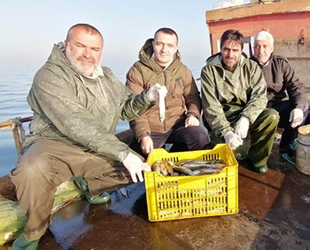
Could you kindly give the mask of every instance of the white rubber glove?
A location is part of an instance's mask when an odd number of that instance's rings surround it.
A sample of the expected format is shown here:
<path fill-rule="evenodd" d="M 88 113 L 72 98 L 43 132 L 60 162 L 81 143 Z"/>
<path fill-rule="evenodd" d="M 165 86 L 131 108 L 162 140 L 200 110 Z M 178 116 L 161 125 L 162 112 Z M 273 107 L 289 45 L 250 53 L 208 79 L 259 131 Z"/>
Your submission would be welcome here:
<path fill-rule="evenodd" d="M 290 113 L 289 122 L 291 122 L 291 127 L 294 128 L 301 124 L 303 120 L 303 111 L 301 110 L 302 109 L 297 108 L 293 109 Z"/>
<path fill-rule="evenodd" d="M 235 149 L 243 144 L 243 140 L 240 137 L 240 136 L 231 131 L 229 131 L 224 137 L 225 141 L 230 147 L 233 151 Z"/>
<path fill-rule="evenodd" d="M 185 123 L 185 127 L 198 126 L 199 126 L 199 121 L 195 116 L 191 115 L 190 115 L 186 118 Z"/>
<path fill-rule="evenodd" d="M 153 141 L 150 136 L 146 136 L 142 138 L 140 142 L 140 146 L 143 153 L 147 155 L 154 149 L 153 142 Z"/>
<path fill-rule="evenodd" d="M 135 176 L 138 176 L 140 182 L 141 181 L 142 183 L 143 179 L 142 171 L 151 171 L 151 170 L 150 166 L 146 163 L 142 162 L 142 161 L 139 157 L 134 154 L 130 152 L 123 162 L 122 162 L 129 172 L 133 181 L 136 182 L 137 182 L 137 177 Z"/>
<path fill-rule="evenodd" d="M 152 85 L 147 92 L 147 99 L 151 102 L 158 102 L 159 100 L 159 92 L 161 92 L 161 94 L 163 97 L 164 98 L 166 96 L 167 92 L 167 90 L 165 86 L 161 86 L 159 83 L 155 83 L 157 84 Z"/>
<path fill-rule="evenodd" d="M 242 116 L 241 117 L 238 121 L 235 126 L 235 133 L 242 138 L 242 139 L 247 137 L 247 135 L 249 127 L 249 119 L 247 118 L 248 117 Z"/>

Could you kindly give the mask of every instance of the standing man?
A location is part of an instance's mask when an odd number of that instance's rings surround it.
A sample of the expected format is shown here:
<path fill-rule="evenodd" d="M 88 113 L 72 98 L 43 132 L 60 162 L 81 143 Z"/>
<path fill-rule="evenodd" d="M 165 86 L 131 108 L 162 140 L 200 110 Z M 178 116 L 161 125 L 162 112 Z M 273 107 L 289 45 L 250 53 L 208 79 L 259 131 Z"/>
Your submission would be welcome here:
<path fill-rule="evenodd" d="M 40 238 L 49 225 L 56 188 L 73 176 L 85 178 L 77 182 L 91 203 L 101 203 L 107 201 L 106 197 L 101 195 L 102 191 L 111 191 L 137 180 L 143 181 L 142 172 L 151 170 L 136 154 L 132 153 L 128 146 L 117 139 L 114 133 L 119 119 L 130 120 L 142 114 L 151 107 L 158 98 L 159 87 L 153 86 L 134 98 L 130 92 L 113 74 L 109 68 L 100 66 L 101 55 L 104 41 L 100 32 L 92 26 L 87 24 L 77 24 L 69 29 L 65 42 L 55 45 L 47 62 L 36 74 L 27 101 L 34 113 L 34 117 L 31 123 L 30 134 L 23 145 L 22 156 L 15 169 L 11 172 L 10 177 L 16 188 L 17 197 L 21 207 L 27 214 L 28 220 L 23 232 L 13 244 L 12 249 L 36 249 Z"/>
<path fill-rule="evenodd" d="M 268 170 L 267 162 L 273 146 L 274 137 L 279 119 L 277 112 L 273 109 L 266 108 L 267 102 L 266 89 L 266 85 L 261 71 L 257 64 L 249 59 L 242 53 L 244 42 L 244 37 L 238 30 L 226 30 L 221 37 L 220 47 L 221 51 L 207 59 L 207 64 L 202 70 L 201 76 L 202 86 L 202 97 L 203 117 L 205 125 L 211 132 L 211 141 L 213 145 L 221 142 L 225 142 L 234 150 L 243 145 L 243 140 L 250 136 L 250 146 L 248 152 L 248 163 L 250 168 L 257 172 L 264 173 Z"/>
<path fill-rule="evenodd" d="M 263 72 L 264 77 L 267 84 L 267 89 L 268 107 L 273 108 L 278 111 L 280 116 L 279 127 L 284 129 L 280 145 L 280 153 L 285 153 L 290 157 L 295 158 L 297 145 L 296 140 L 298 133 L 298 127 L 304 124 L 308 114 L 308 101 L 305 94 L 303 84 L 296 75 L 289 63 L 284 57 L 273 55 L 274 49 L 274 38 L 268 31 L 261 31 L 254 37 L 254 57 L 250 58 L 256 61 Z"/>
<path fill-rule="evenodd" d="M 161 28 L 155 32 L 154 38 L 146 41 L 139 54 L 139 60 L 132 66 L 127 74 L 127 79 L 126 84 L 131 90 L 134 95 L 138 95 L 143 91 L 156 83 L 166 87 L 168 92 L 165 100 L 166 110 L 165 119 L 162 123 L 159 119 L 159 109 L 157 103 L 142 116 L 130 122 L 130 126 L 134 133 L 135 137 L 130 145 L 131 148 L 137 152 L 146 156 L 155 148 L 162 148 L 166 143 L 174 143 L 170 151 L 197 150 L 203 149 L 209 143 L 209 139 L 207 134 L 199 124 L 201 113 L 201 99 L 194 79 L 190 71 L 180 60 L 180 55 L 178 49 L 178 36 L 175 31 L 169 28 Z"/>

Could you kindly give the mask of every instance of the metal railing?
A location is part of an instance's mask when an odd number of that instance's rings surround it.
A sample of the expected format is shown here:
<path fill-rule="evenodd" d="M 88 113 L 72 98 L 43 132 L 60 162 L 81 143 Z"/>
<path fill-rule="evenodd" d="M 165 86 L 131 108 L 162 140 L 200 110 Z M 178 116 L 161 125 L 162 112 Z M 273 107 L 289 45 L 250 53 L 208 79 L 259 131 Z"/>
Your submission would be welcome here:
<path fill-rule="evenodd" d="M 25 134 L 23 127 L 23 123 L 29 122 L 32 120 L 32 116 L 30 117 L 26 117 L 22 118 L 18 117 L 4 122 L 0 122 L 0 130 L 10 130 L 12 131 L 16 149 L 16 152 L 19 158 L 21 154 L 22 141 L 23 141 Z"/>

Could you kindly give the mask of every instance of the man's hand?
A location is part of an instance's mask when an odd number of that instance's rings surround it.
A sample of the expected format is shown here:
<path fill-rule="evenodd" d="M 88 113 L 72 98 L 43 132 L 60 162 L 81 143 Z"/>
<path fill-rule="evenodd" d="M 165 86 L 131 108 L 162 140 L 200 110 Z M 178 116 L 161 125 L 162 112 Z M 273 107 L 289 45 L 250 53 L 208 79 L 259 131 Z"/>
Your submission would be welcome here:
<path fill-rule="evenodd" d="M 140 142 L 140 146 L 143 153 L 147 155 L 148 153 L 149 155 L 150 151 L 154 149 L 153 145 L 153 141 L 150 136 L 146 136 L 142 138 Z"/>
<path fill-rule="evenodd" d="M 136 182 L 137 182 L 137 177 L 138 175 L 139 181 L 141 181 L 142 183 L 143 179 L 142 171 L 151 171 L 150 165 L 149 167 L 148 164 L 143 162 L 142 161 L 139 157 L 130 152 L 123 162 L 122 162 L 123 164 L 129 172 L 133 181 Z"/>
<path fill-rule="evenodd" d="M 167 88 L 165 86 L 161 86 L 159 83 L 155 83 L 157 84 L 152 85 L 147 92 L 147 99 L 151 102 L 158 102 L 159 100 L 159 92 L 161 95 L 163 99 L 166 96 L 167 92 Z"/>
<path fill-rule="evenodd" d="M 185 127 L 195 126 L 199 126 L 199 121 L 195 116 L 191 115 L 187 116 L 187 117 L 185 121 Z"/>
<path fill-rule="evenodd" d="M 302 123 L 303 119 L 303 111 L 301 110 L 302 109 L 296 108 L 292 110 L 290 114 L 289 121 L 290 123 L 291 121 L 291 127 L 294 128 L 298 126 Z"/>
<path fill-rule="evenodd" d="M 225 141 L 230 147 L 232 150 L 236 150 L 235 149 L 243 144 L 243 140 L 241 139 L 239 135 L 236 134 L 231 131 L 229 131 L 224 137 Z"/>
<path fill-rule="evenodd" d="M 243 116 L 241 116 L 241 117 L 236 124 L 235 129 L 235 133 L 242 139 L 247 137 L 247 135 L 249 127 L 249 119 L 247 117 Z"/>

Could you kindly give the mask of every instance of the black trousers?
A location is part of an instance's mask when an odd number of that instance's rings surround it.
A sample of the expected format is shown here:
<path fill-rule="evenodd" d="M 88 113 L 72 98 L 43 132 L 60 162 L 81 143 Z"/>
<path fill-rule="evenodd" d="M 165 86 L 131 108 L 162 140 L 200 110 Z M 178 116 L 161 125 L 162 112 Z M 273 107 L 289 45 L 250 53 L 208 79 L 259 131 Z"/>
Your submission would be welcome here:
<path fill-rule="evenodd" d="M 210 141 L 207 132 L 203 127 L 199 126 L 185 127 L 185 120 L 178 123 L 171 129 L 165 133 L 158 133 L 152 132 L 150 136 L 153 141 L 154 148 L 162 148 L 166 143 L 173 144 L 169 151 L 172 152 L 199 150 L 206 148 Z M 142 151 L 139 143 L 135 137 L 128 146 L 138 153 L 146 158 L 147 156 Z"/>
<path fill-rule="evenodd" d="M 304 112 L 304 118 L 302 124 L 294 128 L 291 127 L 289 122 L 290 112 L 296 107 L 291 104 L 289 100 L 285 101 L 283 101 L 275 104 L 271 107 L 278 111 L 280 118 L 278 126 L 279 128 L 283 128 L 284 130 L 282 134 L 282 138 L 280 143 L 280 147 L 285 148 L 287 147 L 290 142 L 297 138 L 298 134 L 298 128 L 303 125 L 307 124 L 306 121 L 309 111 L 308 105 L 306 108 L 303 112 Z"/>

